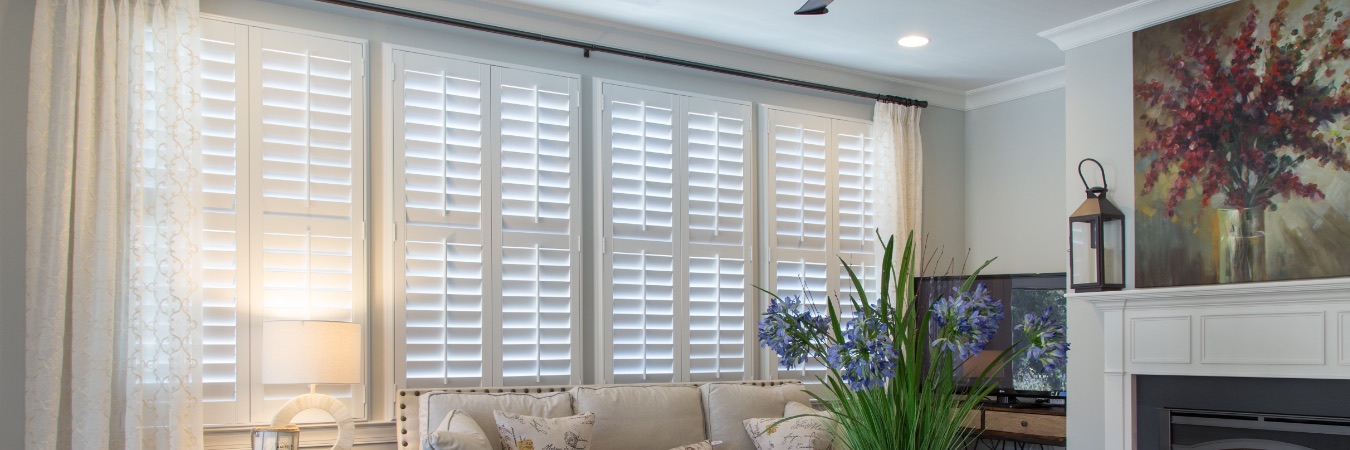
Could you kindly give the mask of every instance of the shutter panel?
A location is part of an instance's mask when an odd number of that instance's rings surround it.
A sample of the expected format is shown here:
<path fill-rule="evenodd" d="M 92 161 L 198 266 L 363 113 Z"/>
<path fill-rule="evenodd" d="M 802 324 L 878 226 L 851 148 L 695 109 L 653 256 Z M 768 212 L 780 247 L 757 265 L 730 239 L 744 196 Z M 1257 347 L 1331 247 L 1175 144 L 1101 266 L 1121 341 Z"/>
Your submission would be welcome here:
<path fill-rule="evenodd" d="M 493 358 L 486 351 L 492 303 L 486 288 L 489 245 L 487 203 L 489 184 L 484 152 L 490 69 L 488 65 L 401 51 L 395 52 L 395 180 L 396 217 L 400 219 L 395 247 L 402 250 L 395 257 L 402 272 L 396 281 L 396 301 L 403 306 L 405 374 L 408 386 L 477 386 L 486 384 Z"/>
<path fill-rule="evenodd" d="M 295 319 L 361 322 L 365 321 L 364 158 L 364 52 L 362 44 L 256 27 L 250 32 L 252 95 L 252 218 L 254 275 L 253 296 L 262 303 L 262 316 L 269 320 Z M 254 395 L 253 420 L 266 421 L 286 401 L 309 390 L 305 385 L 265 385 Z M 364 415 L 363 387 L 345 385 L 320 387 L 321 392 L 343 400 L 359 416 Z M 254 331 L 261 333 L 261 323 L 253 323 Z"/>
<path fill-rule="evenodd" d="M 875 296 L 879 293 L 879 278 L 877 262 L 873 256 L 879 247 L 873 217 L 873 179 L 871 170 L 873 159 L 872 139 L 870 135 L 870 125 L 862 123 L 835 119 L 833 132 L 837 148 L 838 162 L 837 190 L 838 194 L 838 253 L 852 268 L 860 278 L 868 295 Z M 841 297 L 840 311 L 850 317 L 856 313 L 848 298 L 858 296 L 851 278 L 846 270 L 839 270 L 839 290 Z"/>
<path fill-rule="evenodd" d="M 502 252 L 494 272 L 500 275 L 501 303 L 500 332 L 501 378 L 504 385 L 543 384 L 571 384 L 579 381 L 580 367 L 574 361 L 578 329 L 580 247 L 578 155 L 574 108 L 578 87 L 577 78 L 496 67 L 492 68 L 495 119 L 499 122 L 496 137 L 500 146 L 496 167 L 500 175 L 497 192 L 501 198 L 494 229 Z"/>
<path fill-rule="evenodd" d="M 239 350 L 248 348 L 249 258 L 249 219 L 247 204 L 249 188 L 247 123 L 240 123 L 247 112 L 248 75 L 247 27 L 226 22 L 202 19 L 201 62 L 203 209 L 202 279 L 203 297 L 203 421 L 208 424 L 247 423 L 246 402 L 241 402 L 241 387 L 246 389 L 248 381 L 248 353 Z"/>
<path fill-rule="evenodd" d="M 687 214 L 688 294 L 682 297 L 688 298 L 688 352 L 690 381 L 741 380 L 747 376 L 746 353 L 751 335 L 747 333 L 747 299 L 751 292 L 748 257 L 753 243 L 746 237 L 749 214 L 747 191 L 749 166 L 746 135 L 750 112 L 750 105 L 686 97 L 686 156 Z"/>
<path fill-rule="evenodd" d="M 676 350 L 676 302 L 677 298 L 676 217 L 676 96 L 669 94 L 606 84 L 604 88 L 608 156 L 609 217 L 606 235 L 610 237 L 607 272 L 611 305 L 611 381 L 619 383 L 679 381 Z"/>

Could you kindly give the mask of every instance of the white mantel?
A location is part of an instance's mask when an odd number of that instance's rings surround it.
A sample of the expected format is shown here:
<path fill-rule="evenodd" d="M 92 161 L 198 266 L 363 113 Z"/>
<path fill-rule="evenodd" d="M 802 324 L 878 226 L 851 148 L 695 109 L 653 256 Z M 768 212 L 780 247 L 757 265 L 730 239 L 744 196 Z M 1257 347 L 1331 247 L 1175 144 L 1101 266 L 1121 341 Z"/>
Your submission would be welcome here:
<path fill-rule="evenodd" d="M 1069 302 L 1088 301 L 1100 312 L 1103 323 L 1106 431 L 1103 448 L 1110 450 L 1134 449 L 1134 375 L 1171 375 L 1294 378 L 1350 378 L 1350 278 L 1329 279 L 1170 288 L 1136 289 L 1115 292 L 1068 294 Z"/>

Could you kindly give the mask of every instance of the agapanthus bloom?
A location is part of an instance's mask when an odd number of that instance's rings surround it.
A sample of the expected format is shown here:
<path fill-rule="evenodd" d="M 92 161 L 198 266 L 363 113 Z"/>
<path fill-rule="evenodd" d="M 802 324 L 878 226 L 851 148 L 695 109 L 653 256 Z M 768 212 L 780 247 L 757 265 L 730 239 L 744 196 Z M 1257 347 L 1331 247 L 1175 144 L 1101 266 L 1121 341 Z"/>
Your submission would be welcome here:
<path fill-rule="evenodd" d="M 857 317 L 849 321 L 844 332 L 844 342 L 831 346 L 825 358 L 828 365 L 839 371 L 842 381 L 855 391 L 859 391 L 883 386 L 887 381 L 895 376 L 896 361 L 898 357 L 893 343 L 893 339 L 886 321 L 874 315 L 867 315 Z"/>
<path fill-rule="evenodd" d="M 982 351 L 997 331 L 1004 316 L 1002 303 L 992 298 L 984 285 L 980 283 L 973 292 L 965 293 L 953 287 L 954 294 L 940 299 L 932 304 L 930 321 L 934 330 L 932 346 L 949 351 L 959 359 L 964 360 Z"/>
<path fill-rule="evenodd" d="M 1052 371 L 1063 365 L 1066 359 L 1066 353 L 1069 349 L 1069 345 L 1066 340 L 1065 326 L 1057 322 L 1053 317 L 1053 311 L 1050 307 L 1045 312 L 1038 316 L 1034 314 L 1026 314 L 1022 323 L 1016 327 L 1024 332 L 1028 345 L 1026 356 L 1028 360 L 1038 361 L 1047 371 Z"/>
<path fill-rule="evenodd" d="M 786 296 L 786 297 L 771 299 L 765 314 L 758 327 L 758 337 L 762 346 L 774 350 L 780 357 L 780 365 L 788 369 L 804 364 L 809 356 L 807 343 L 794 336 L 794 332 L 800 331 L 798 327 L 806 327 L 816 334 L 828 332 L 829 318 L 803 308 L 803 303 L 800 296 Z"/>

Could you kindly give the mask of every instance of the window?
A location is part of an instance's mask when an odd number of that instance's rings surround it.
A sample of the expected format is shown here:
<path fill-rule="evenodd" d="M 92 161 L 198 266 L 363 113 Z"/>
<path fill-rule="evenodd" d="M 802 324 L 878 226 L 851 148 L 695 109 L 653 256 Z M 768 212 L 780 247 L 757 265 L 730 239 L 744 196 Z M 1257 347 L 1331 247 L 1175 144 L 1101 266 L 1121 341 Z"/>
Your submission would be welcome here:
<path fill-rule="evenodd" d="M 205 423 L 217 424 L 267 422 L 283 402 L 308 391 L 305 385 L 265 385 L 260 382 L 261 333 L 263 321 L 275 319 L 327 320 L 362 323 L 366 320 L 365 162 L 364 43 L 340 38 L 325 37 L 204 18 L 202 32 L 203 163 L 204 180 L 204 368 Z M 322 392 L 345 401 L 358 418 L 365 416 L 365 386 L 320 386 Z"/>
<path fill-rule="evenodd" d="M 877 245 L 872 217 L 872 142 L 869 123 L 765 106 L 761 109 L 766 127 L 765 198 L 768 254 L 764 287 L 781 295 L 804 293 L 805 303 L 825 314 L 829 301 L 846 316 L 853 313 L 847 298 L 856 293 L 847 271 L 843 269 L 840 258 L 849 264 L 863 280 L 866 292 L 875 293 L 879 287 L 876 254 Z M 826 371 L 817 361 L 808 361 L 806 367 L 787 372 L 779 371 L 778 375 L 811 381 Z M 844 296 L 843 305 L 839 304 L 835 294 Z"/>
<path fill-rule="evenodd" d="M 603 362 L 603 382 L 616 383 L 740 380 L 752 374 L 746 360 L 754 336 L 747 332 L 752 279 L 750 169 L 747 136 L 750 104 L 603 82 L 598 104 L 602 105 L 599 204 L 604 218 L 598 223 L 604 248 L 600 261 Z"/>
<path fill-rule="evenodd" d="M 577 126 L 579 77 L 399 49 L 391 50 L 394 77 L 392 89 L 395 295 L 401 343 L 397 350 L 406 387 L 559 384 L 580 384 L 579 344 L 580 316 L 580 192 Z"/>

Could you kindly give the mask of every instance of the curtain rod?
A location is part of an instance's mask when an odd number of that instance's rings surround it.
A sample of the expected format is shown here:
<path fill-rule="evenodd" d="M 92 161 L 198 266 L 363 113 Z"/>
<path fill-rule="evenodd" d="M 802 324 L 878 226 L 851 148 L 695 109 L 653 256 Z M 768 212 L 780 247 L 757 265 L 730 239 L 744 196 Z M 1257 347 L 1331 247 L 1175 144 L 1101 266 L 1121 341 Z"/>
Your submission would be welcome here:
<path fill-rule="evenodd" d="M 582 49 L 587 58 L 591 52 L 606 53 L 672 65 L 810 89 L 872 99 L 877 101 L 925 108 L 929 105 L 927 101 L 862 91 L 772 75 L 701 63 L 595 44 L 449 17 L 357 0 L 315 0 L 322 2 L 363 10 L 481 31 Z"/>

